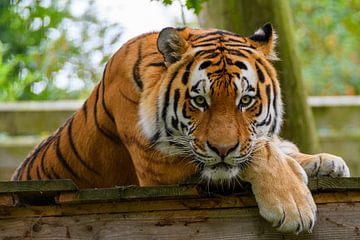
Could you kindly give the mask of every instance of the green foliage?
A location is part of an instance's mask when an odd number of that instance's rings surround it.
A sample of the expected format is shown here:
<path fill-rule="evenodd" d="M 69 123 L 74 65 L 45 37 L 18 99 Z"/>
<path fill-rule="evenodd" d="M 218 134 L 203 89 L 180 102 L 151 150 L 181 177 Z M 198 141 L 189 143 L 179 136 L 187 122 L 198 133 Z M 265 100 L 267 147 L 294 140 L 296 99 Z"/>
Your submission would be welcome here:
<path fill-rule="evenodd" d="M 0 101 L 29 100 L 75 98 L 86 96 L 96 81 L 100 80 L 104 63 L 109 57 L 110 53 L 108 49 L 112 48 L 119 36 L 120 30 L 116 25 L 110 25 L 97 19 L 92 1 L 81 16 L 74 16 L 70 10 L 72 0 L 65 1 L 53 0 L 49 1 L 29 0 L 13 0 L 11 1 L 1 1 L 0 6 L 0 60 Z"/>
<path fill-rule="evenodd" d="M 360 21 L 360 1 L 354 0 L 346 0 L 332 1 L 324 0 L 312 1 L 294 0 L 290 2 L 292 6 L 296 32 L 296 39 L 300 49 L 300 59 L 302 63 L 304 79 L 311 95 L 349 95 L 360 94 L 360 31 L 359 25 Z"/>
<path fill-rule="evenodd" d="M 198 15 L 200 13 L 201 9 L 201 5 L 208 0 L 186 0 L 185 5 L 187 9 L 192 10 L 193 10 L 196 15 Z M 171 5 L 173 2 L 173 0 L 162 0 L 162 3 L 165 5 Z"/>

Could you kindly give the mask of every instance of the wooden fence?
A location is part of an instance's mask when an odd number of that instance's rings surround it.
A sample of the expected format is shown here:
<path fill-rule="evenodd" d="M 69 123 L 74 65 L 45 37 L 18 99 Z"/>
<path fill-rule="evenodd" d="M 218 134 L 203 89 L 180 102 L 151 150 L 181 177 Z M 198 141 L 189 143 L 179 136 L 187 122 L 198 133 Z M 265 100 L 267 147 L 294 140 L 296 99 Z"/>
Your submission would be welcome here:
<path fill-rule="evenodd" d="M 318 207 L 318 217 L 312 234 L 304 233 L 297 235 L 279 233 L 259 215 L 255 200 L 251 193 L 240 193 L 230 196 L 209 195 L 198 186 L 193 184 L 186 184 L 174 186 L 144 187 L 120 187 L 104 189 L 90 189 L 80 190 L 69 180 L 9 182 L 0 182 L 0 239 L 182 239 L 262 239 L 266 240 L 279 239 L 315 239 L 319 240 L 328 239 L 360 239 L 360 178 L 322 178 L 310 180 L 309 187 L 312 192 Z"/>
<path fill-rule="evenodd" d="M 82 103 L 78 101 L 63 101 L 59 102 L 40 102 L 6 103 L 0 104 L 0 180 L 8 180 L 14 170 L 31 150 L 34 146 L 56 129 L 75 111 L 80 108 Z M 349 165 L 353 176 L 360 176 L 360 163 L 359 159 L 360 153 L 360 97 L 309 97 L 309 103 L 312 107 L 315 116 L 316 124 L 320 139 L 322 151 L 336 154 L 343 157 Z"/>

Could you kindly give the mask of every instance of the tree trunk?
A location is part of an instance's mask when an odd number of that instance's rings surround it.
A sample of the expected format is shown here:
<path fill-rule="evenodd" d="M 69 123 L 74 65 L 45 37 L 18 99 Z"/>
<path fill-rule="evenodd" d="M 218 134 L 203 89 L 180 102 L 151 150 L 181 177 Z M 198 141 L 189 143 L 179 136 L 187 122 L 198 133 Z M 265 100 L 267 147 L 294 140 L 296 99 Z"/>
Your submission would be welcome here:
<path fill-rule="evenodd" d="M 271 22 L 279 35 L 277 51 L 281 60 L 274 63 L 277 70 L 282 90 L 282 94 L 285 107 L 285 114 L 284 125 L 281 133 L 282 137 L 290 140 L 297 144 L 301 151 L 311 153 L 318 151 L 318 141 L 315 129 L 312 113 L 306 101 L 307 97 L 303 83 L 294 36 L 291 11 L 287 0 L 225 0 L 221 1 L 215 0 L 209 0 L 203 7 L 199 20 L 201 26 L 207 28 L 218 28 L 228 30 L 239 34 L 243 36 L 249 36 L 257 29 L 267 22 Z"/>

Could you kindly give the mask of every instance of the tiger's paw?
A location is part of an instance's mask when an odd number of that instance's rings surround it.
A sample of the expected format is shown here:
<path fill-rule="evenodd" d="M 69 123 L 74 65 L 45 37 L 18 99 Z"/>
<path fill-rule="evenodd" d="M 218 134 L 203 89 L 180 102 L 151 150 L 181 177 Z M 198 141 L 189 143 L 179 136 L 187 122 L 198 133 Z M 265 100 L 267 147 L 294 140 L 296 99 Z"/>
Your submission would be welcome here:
<path fill-rule="evenodd" d="M 316 218 L 316 206 L 310 192 L 305 184 L 292 184 L 291 187 L 279 190 L 280 189 L 274 189 L 271 191 L 266 193 L 266 189 L 261 189 L 255 190 L 257 194 L 254 193 L 260 210 L 260 215 L 270 222 L 279 231 L 289 233 L 312 232 Z"/>
<path fill-rule="evenodd" d="M 301 165 L 292 158 L 284 154 L 276 147 L 269 143 L 256 152 L 249 166 L 242 173 L 241 178 L 245 181 L 251 182 L 252 190 L 258 204 L 260 215 L 270 222 L 278 231 L 297 234 L 301 232 L 312 232 L 316 218 L 316 206 L 310 191 L 307 186 L 307 176 Z"/>
<path fill-rule="evenodd" d="M 350 177 L 350 173 L 349 169 L 344 160 L 340 157 L 330 154 L 325 153 L 322 153 L 314 155 L 311 158 L 301 163 L 302 166 L 306 172 L 309 177 L 325 176 L 336 177 Z"/>

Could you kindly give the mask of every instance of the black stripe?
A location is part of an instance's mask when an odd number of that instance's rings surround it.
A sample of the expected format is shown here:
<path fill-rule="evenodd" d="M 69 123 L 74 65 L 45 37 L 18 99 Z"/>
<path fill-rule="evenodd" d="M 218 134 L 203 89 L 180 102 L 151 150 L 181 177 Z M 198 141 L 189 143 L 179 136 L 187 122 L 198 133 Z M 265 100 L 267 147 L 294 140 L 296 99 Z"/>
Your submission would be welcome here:
<path fill-rule="evenodd" d="M 246 65 L 244 63 L 240 61 L 236 61 L 234 65 L 243 70 L 247 70 L 248 69 Z"/>
<path fill-rule="evenodd" d="M 180 89 L 175 89 L 174 94 L 174 101 L 173 105 L 174 115 L 176 115 L 172 117 L 172 126 L 175 127 L 173 128 L 177 130 L 179 129 L 178 126 L 179 120 L 178 122 L 177 110 L 177 106 L 179 101 L 180 95 Z"/>
<path fill-rule="evenodd" d="M 61 152 L 60 148 L 60 144 L 61 134 L 58 136 L 57 137 L 55 145 L 55 150 L 57 158 L 63 167 L 76 178 L 78 179 L 79 177 L 77 173 L 71 168 Z"/>
<path fill-rule="evenodd" d="M 52 178 L 49 174 L 47 169 L 45 169 L 44 163 L 47 152 L 49 148 L 52 143 L 53 142 L 49 142 L 51 141 L 55 138 L 52 136 L 51 136 L 47 146 L 46 147 L 41 158 L 41 169 L 43 173 L 48 179 L 51 179 Z"/>
<path fill-rule="evenodd" d="M 205 80 L 201 79 L 200 80 L 196 82 L 196 84 L 192 86 L 191 91 L 197 93 L 199 93 L 199 89 L 198 88 L 200 83 L 204 81 Z M 190 98 L 192 97 L 188 94 L 187 94 L 186 97 L 186 98 Z M 188 90 L 187 92 L 188 93 Z"/>
<path fill-rule="evenodd" d="M 241 37 L 237 34 L 233 33 L 220 30 L 212 32 L 211 32 L 204 34 L 198 36 L 193 38 L 192 40 L 193 42 L 198 40 L 201 39 L 205 38 L 209 36 L 218 35 L 232 36 Z"/>
<path fill-rule="evenodd" d="M 94 113 L 94 119 L 95 125 L 98 131 L 100 132 L 106 137 L 110 140 L 117 144 L 121 141 L 120 140 L 118 136 L 110 131 L 110 130 L 103 128 L 100 127 L 97 117 L 97 106 L 99 95 L 99 86 L 98 84 L 95 99 L 94 110 L 93 115 Z"/>
<path fill-rule="evenodd" d="M 142 60 L 142 56 L 141 54 L 142 50 L 142 46 L 140 43 L 140 46 L 138 48 L 137 59 L 135 63 L 134 64 L 132 74 L 133 72 L 133 78 L 137 86 L 140 90 L 141 92 L 143 89 L 143 84 L 141 80 L 140 73 L 140 65 Z"/>
<path fill-rule="evenodd" d="M 14 176 L 14 179 L 17 180 L 22 176 L 23 172 L 23 170 L 27 167 L 26 175 L 26 179 L 29 180 L 31 179 L 30 172 L 31 169 L 34 161 L 35 160 L 45 144 L 47 143 L 48 139 L 45 139 L 39 144 L 38 145 L 35 149 L 24 161 L 17 172 L 16 176 Z"/>
<path fill-rule="evenodd" d="M 232 42 L 245 43 L 247 42 L 245 39 L 240 37 L 241 38 L 236 39 L 232 38 L 228 38 L 228 41 Z"/>
<path fill-rule="evenodd" d="M 215 41 L 213 40 L 218 41 L 220 40 L 220 36 L 216 36 L 216 37 L 204 39 L 193 44 L 201 44 L 206 42 Z"/>
<path fill-rule="evenodd" d="M 194 61 L 192 61 L 188 63 L 186 67 L 185 71 L 182 77 L 182 83 L 185 85 L 187 85 L 190 73 L 190 70 L 192 65 Z"/>
<path fill-rule="evenodd" d="M 178 71 L 180 67 L 173 73 L 173 74 L 170 80 L 166 90 L 165 95 L 164 106 L 162 110 L 162 119 L 166 126 L 166 114 L 168 110 L 169 104 L 170 95 L 171 89 L 172 84 L 174 80 L 177 76 L 178 75 Z"/>
<path fill-rule="evenodd" d="M 108 117 L 110 118 L 113 123 L 115 123 L 115 120 L 113 116 L 108 109 L 105 103 L 105 98 L 104 100 L 105 94 L 105 76 L 107 65 L 106 65 L 104 70 L 103 72 L 103 76 L 102 80 L 100 84 L 102 85 L 102 97 L 101 99 L 103 108 Z"/>
<path fill-rule="evenodd" d="M 242 51 L 231 49 L 227 49 L 228 54 L 242 57 L 246 58 L 248 57 L 241 52 Z"/>
<path fill-rule="evenodd" d="M 234 65 L 234 64 L 231 58 L 225 57 L 223 58 L 225 58 L 225 62 L 229 65 Z"/>
<path fill-rule="evenodd" d="M 166 66 L 164 62 L 154 62 L 156 63 L 151 63 L 146 65 L 146 67 L 161 67 L 166 68 Z"/>
<path fill-rule="evenodd" d="M 256 65 L 256 69 L 259 81 L 262 83 L 266 82 L 265 81 L 265 79 L 264 75 L 257 62 L 254 64 Z"/>
<path fill-rule="evenodd" d="M 250 50 L 245 48 L 241 48 L 240 50 L 246 52 L 250 54 L 252 54 L 254 53 Z M 251 48 L 253 48 L 252 46 Z M 250 47 L 249 46 L 249 48 L 250 48 Z"/>
<path fill-rule="evenodd" d="M 193 48 L 202 47 L 216 46 L 216 43 L 203 43 L 205 44 L 201 44 L 195 45 L 197 44 L 192 45 Z"/>
<path fill-rule="evenodd" d="M 278 111 L 276 103 L 277 101 L 277 93 L 274 83 L 273 84 L 273 90 L 274 96 L 273 103 L 274 113 L 275 115 L 274 120 L 272 126 L 270 130 L 271 135 L 274 134 L 276 126 L 277 126 Z"/>
<path fill-rule="evenodd" d="M 231 43 L 225 43 L 225 46 L 228 47 L 241 47 L 239 48 L 246 47 L 254 49 L 252 48 L 254 47 L 245 44 L 241 44 Z"/>
<path fill-rule="evenodd" d="M 205 69 L 211 65 L 213 63 L 210 61 L 206 61 L 204 62 L 200 65 L 199 70 Z"/>
<path fill-rule="evenodd" d="M 266 73 L 270 79 L 272 83 L 272 88 L 274 96 L 273 104 L 275 117 L 274 118 L 274 122 L 272 127 L 271 128 L 271 129 L 273 133 L 276 127 L 277 123 L 278 110 L 276 106 L 277 100 L 276 80 L 273 79 L 268 68 L 267 64 L 262 61 L 264 60 L 260 59 L 257 59 L 264 68 Z"/>
<path fill-rule="evenodd" d="M 151 138 L 150 140 L 151 146 L 155 145 L 156 144 L 160 137 L 160 131 L 157 131 Z"/>
<path fill-rule="evenodd" d="M 86 169 L 96 174 L 98 174 L 98 172 L 92 168 L 80 157 L 79 153 L 76 148 L 73 139 L 72 134 L 72 130 L 73 118 L 72 118 L 69 123 L 68 128 L 68 138 L 70 146 L 76 157 Z"/>
<path fill-rule="evenodd" d="M 173 73 L 173 74 L 167 86 L 165 94 L 164 106 L 163 106 L 161 114 L 161 117 L 163 121 L 167 136 L 171 135 L 171 133 L 167 126 L 166 117 L 166 115 L 168 111 L 170 98 L 170 94 L 173 81 L 174 81 L 178 74 L 180 69 L 182 68 L 184 64 L 181 64 Z"/>
<path fill-rule="evenodd" d="M 188 128 L 186 124 L 182 122 L 180 122 L 180 127 L 183 134 L 185 134 L 187 132 Z"/>
<path fill-rule="evenodd" d="M 40 151 L 38 152 L 32 156 L 30 162 L 29 160 L 28 165 L 26 173 L 26 180 L 31 180 L 32 178 L 30 171 L 32 170 L 34 162 L 37 156 Z"/>
<path fill-rule="evenodd" d="M 84 113 L 84 117 L 86 122 L 87 120 L 87 100 L 85 100 L 85 102 L 83 104 L 82 109 Z"/>
<path fill-rule="evenodd" d="M 270 113 L 270 104 L 271 106 L 270 99 L 271 101 L 270 97 L 271 99 L 270 92 L 270 84 L 268 84 L 266 85 L 266 89 L 267 101 L 268 99 L 267 104 L 267 114 L 265 118 L 262 122 L 257 124 L 257 126 L 262 126 L 266 124 Z"/>
<path fill-rule="evenodd" d="M 214 54 L 214 56 L 211 55 L 209 58 L 212 58 L 217 56 L 218 55 L 220 54 L 215 52 L 213 52 L 217 49 L 212 49 L 210 50 L 201 50 L 195 53 L 194 58 L 201 56 L 205 54 Z"/>

